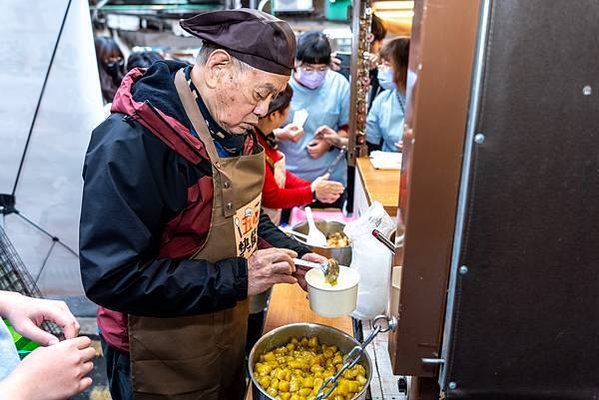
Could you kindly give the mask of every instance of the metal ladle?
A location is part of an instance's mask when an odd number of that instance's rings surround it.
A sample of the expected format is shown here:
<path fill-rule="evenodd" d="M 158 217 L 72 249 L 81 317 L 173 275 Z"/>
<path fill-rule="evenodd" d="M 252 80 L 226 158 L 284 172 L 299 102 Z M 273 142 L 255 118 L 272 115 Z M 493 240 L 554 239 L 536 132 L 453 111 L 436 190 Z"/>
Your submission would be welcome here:
<path fill-rule="evenodd" d="M 296 265 L 298 265 L 310 268 L 318 268 L 322 270 L 325 276 L 325 280 L 332 285 L 336 284 L 339 274 L 339 265 L 336 259 L 331 258 L 326 261 L 321 263 L 313 262 L 295 258 L 294 261 Z"/>

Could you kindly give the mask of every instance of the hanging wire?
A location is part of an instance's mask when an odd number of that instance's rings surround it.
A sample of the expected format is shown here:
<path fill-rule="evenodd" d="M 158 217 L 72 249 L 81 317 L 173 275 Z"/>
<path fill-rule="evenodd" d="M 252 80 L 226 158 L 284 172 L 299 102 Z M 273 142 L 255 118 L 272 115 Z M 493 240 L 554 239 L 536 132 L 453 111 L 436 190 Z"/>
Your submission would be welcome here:
<path fill-rule="evenodd" d="M 68 251 L 74 255 L 74 256 L 79 257 L 79 254 L 74 250 L 62 241 L 57 237 L 51 234 L 43 228 L 26 217 L 21 214 L 18 210 L 15 210 L 14 214 L 15 214 L 22 219 L 40 231 L 53 240 L 53 242 L 60 244 L 63 247 Z"/>
<path fill-rule="evenodd" d="M 53 240 L 51 247 L 49 249 L 40 269 L 33 282 L 37 285 L 42 274 L 44 270 L 55 246 L 57 242 L 58 241 Z"/>
<path fill-rule="evenodd" d="M 53 50 L 46 72 L 33 117 L 30 126 L 23 153 L 20 161 L 18 170 L 12 190 L 12 196 L 14 196 L 18 185 L 24 163 L 28 150 L 33 130 L 35 124 L 46 87 L 60 40 L 66 21 L 72 0 L 69 0 L 64 14 L 58 35 L 55 42 Z"/>

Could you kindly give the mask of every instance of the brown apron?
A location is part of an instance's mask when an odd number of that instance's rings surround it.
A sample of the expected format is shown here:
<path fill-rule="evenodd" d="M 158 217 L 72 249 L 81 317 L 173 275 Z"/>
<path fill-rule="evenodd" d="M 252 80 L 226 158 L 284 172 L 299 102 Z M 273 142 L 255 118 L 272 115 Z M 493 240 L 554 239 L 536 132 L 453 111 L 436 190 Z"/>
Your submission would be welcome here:
<path fill-rule="evenodd" d="M 214 400 L 231 400 L 242 399 L 245 391 L 244 352 L 247 331 L 248 301 L 244 300 L 233 308 L 219 312 L 194 316 L 170 318 L 129 317 L 129 331 L 132 381 L 135 400 Z M 212 139 L 182 70 L 176 74 L 175 82 L 179 96 L 188 116 L 205 147 L 212 163 L 214 194 L 210 230 L 203 247 L 194 255 L 192 259 L 202 259 L 213 263 L 229 257 L 249 257 L 257 247 L 258 238 L 257 234 L 265 160 L 263 148 L 258 154 L 220 159 Z"/>

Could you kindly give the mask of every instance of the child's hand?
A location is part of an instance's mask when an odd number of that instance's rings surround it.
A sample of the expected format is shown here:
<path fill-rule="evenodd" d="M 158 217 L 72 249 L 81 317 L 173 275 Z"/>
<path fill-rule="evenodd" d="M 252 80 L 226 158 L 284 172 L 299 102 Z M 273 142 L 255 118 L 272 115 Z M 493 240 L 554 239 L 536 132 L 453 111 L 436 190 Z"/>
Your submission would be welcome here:
<path fill-rule="evenodd" d="M 92 385 L 92 379 L 86 376 L 94 369 L 92 360 L 97 353 L 91 345 L 91 340 L 86 337 L 78 337 L 73 339 L 69 339 L 48 347 L 40 347 L 27 356 L 7 378 L 0 383 L 0 393 L 8 399 L 17 400 L 62 400 L 67 399 L 83 391 Z"/>
<path fill-rule="evenodd" d="M 14 292 L 0 292 L 0 314 L 7 318 L 18 333 L 40 344 L 45 346 L 58 343 L 58 338 L 40 328 L 41 324 L 45 321 L 52 321 L 62 329 L 66 338 L 68 339 L 76 337 L 79 333 L 80 326 L 76 319 L 70 311 L 66 303 L 61 301 L 40 299 L 27 297 Z"/>

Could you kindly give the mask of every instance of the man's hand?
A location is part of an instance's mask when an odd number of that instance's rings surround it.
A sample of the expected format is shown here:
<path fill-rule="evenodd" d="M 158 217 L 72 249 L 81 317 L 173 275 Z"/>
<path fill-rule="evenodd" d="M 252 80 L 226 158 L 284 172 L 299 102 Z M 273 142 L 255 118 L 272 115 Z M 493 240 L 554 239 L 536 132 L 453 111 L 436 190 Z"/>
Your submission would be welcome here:
<path fill-rule="evenodd" d="M 328 204 L 333 203 L 339 198 L 344 191 L 344 187 L 341 183 L 334 181 L 329 180 L 329 174 L 326 174 L 317 178 L 312 182 L 311 187 L 315 194 L 317 200 L 321 201 L 320 202 Z"/>
<path fill-rule="evenodd" d="M 66 304 L 62 301 L 39 299 L 27 297 L 14 292 L 0 292 L 0 315 L 4 315 L 10 322 L 18 333 L 32 340 L 45 346 L 55 344 L 59 342 L 58 338 L 40 328 L 41 324 L 45 321 L 52 321 L 62 329 L 66 338 L 68 339 L 76 337 L 79 333 L 80 326 Z"/>
<path fill-rule="evenodd" d="M 323 156 L 327 152 L 328 152 L 331 146 L 327 141 L 320 139 L 314 139 L 308 143 L 307 147 L 307 151 L 310 157 L 314 159 L 317 159 Z"/>
<path fill-rule="evenodd" d="M 400 152 L 402 152 L 403 148 L 403 141 L 399 140 L 401 141 L 399 141 L 395 143 L 394 144 L 395 148 Z"/>
<path fill-rule="evenodd" d="M 287 249 L 270 248 L 256 251 L 248 260 L 248 296 L 256 295 L 262 293 L 271 288 L 274 284 L 281 283 L 287 283 L 292 284 L 298 281 L 292 275 L 295 271 L 295 265 L 292 258 L 297 257 L 297 253 Z"/>
<path fill-rule="evenodd" d="M 96 355 L 96 350 L 91 346 L 91 340 L 86 337 L 78 337 L 73 339 L 69 339 L 48 347 L 40 347 L 27 356 L 7 378 L 0 383 L 0 392 L 4 398 L 15 400 L 64 400 L 80 393 L 92 385 L 92 379 L 86 376 L 94 369 L 92 360 Z"/>
<path fill-rule="evenodd" d="M 297 143 L 301 138 L 304 134 L 304 130 L 300 127 L 293 123 L 290 123 L 284 127 L 276 129 L 273 131 L 278 141 L 288 140 Z"/>
<path fill-rule="evenodd" d="M 298 284 L 301 286 L 304 291 L 307 291 L 307 284 L 305 280 L 305 275 L 310 268 L 309 267 L 305 267 L 298 265 L 294 275 L 297 279 Z M 301 258 L 304 260 L 319 263 L 327 262 L 327 258 L 323 256 L 316 253 L 307 253 Z"/>
<path fill-rule="evenodd" d="M 331 128 L 325 125 L 319 127 L 315 132 L 315 138 L 324 140 L 332 146 L 341 148 L 347 146 L 349 141 L 347 137 L 341 135 L 337 132 Z"/>

